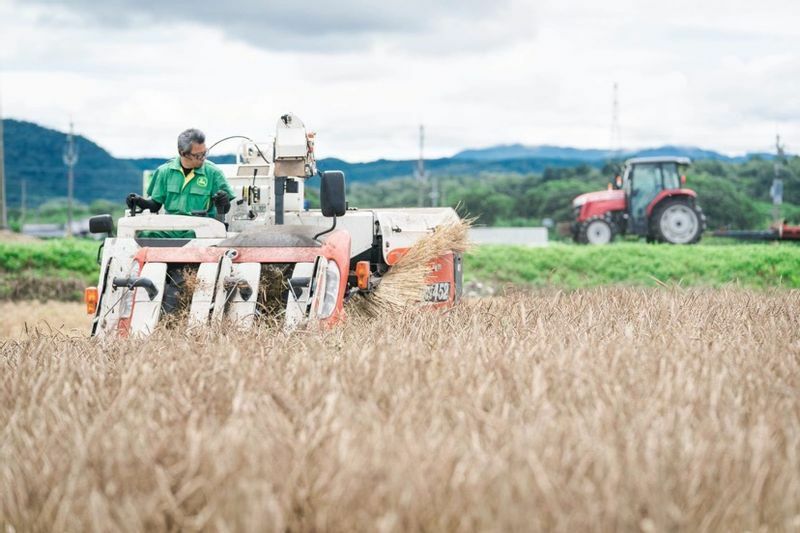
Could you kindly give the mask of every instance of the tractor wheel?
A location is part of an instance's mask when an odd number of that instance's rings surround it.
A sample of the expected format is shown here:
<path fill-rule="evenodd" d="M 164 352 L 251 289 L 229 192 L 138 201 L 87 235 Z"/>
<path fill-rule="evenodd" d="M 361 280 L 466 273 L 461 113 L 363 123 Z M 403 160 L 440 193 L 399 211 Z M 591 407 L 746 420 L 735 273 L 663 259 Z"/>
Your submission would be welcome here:
<path fill-rule="evenodd" d="M 605 218 L 599 217 L 593 217 L 586 220 L 581 226 L 578 237 L 579 242 L 586 244 L 600 245 L 612 242 L 616 235 L 616 228 L 614 224 Z"/>
<path fill-rule="evenodd" d="M 656 208 L 651 219 L 651 232 L 656 241 L 674 244 L 693 244 L 699 241 L 705 226 L 705 217 L 700 208 L 693 205 L 685 199 L 672 199 L 664 202 Z"/>

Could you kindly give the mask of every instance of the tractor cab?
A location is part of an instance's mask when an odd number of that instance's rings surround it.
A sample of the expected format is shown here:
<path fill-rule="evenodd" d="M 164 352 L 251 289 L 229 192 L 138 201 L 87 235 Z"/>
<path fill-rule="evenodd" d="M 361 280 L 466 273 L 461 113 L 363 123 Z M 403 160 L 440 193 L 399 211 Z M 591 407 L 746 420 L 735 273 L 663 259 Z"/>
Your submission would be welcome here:
<path fill-rule="evenodd" d="M 632 234 L 645 237 L 648 242 L 666 242 L 676 244 L 691 244 L 699 241 L 705 226 L 705 217 L 696 202 L 696 194 L 693 190 L 684 188 L 686 170 L 692 163 L 687 157 L 662 156 L 633 158 L 626 161 L 622 173 L 608 191 L 592 192 L 580 195 L 573 200 L 575 220 L 572 226 L 573 237 L 576 242 L 588 244 L 608 244 L 618 235 Z"/>
<path fill-rule="evenodd" d="M 673 193 L 679 193 L 682 186 L 685 182 L 686 169 L 691 165 L 691 161 L 685 157 L 645 157 L 628 160 L 624 166 L 621 186 L 625 193 L 626 203 L 626 213 L 628 217 L 627 232 L 639 235 L 647 235 L 650 230 L 650 216 L 654 205 L 664 198 Z"/>

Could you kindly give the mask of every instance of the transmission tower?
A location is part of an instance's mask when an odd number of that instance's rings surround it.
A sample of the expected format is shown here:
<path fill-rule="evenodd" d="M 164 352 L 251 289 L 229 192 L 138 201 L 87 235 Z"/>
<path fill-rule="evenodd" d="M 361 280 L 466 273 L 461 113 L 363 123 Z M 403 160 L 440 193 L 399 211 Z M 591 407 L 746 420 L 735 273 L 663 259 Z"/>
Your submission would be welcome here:
<path fill-rule="evenodd" d="M 425 199 L 429 175 L 425 170 L 424 161 L 424 126 L 420 124 L 419 131 L 419 143 L 420 151 L 415 176 L 417 181 L 418 191 L 418 207 L 424 207 Z M 433 195 L 431 192 L 431 197 L 433 200 Z M 437 193 L 437 201 L 438 199 L 438 191 Z"/>
<path fill-rule="evenodd" d="M 71 120 L 69 132 L 67 136 L 67 141 L 63 153 L 63 161 L 67 168 L 68 187 L 67 225 L 66 236 L 72 236 L 73 195 L 74 183 L 74 168 L 78 161 L 78 148 L 74 141 L 74 128 Z"/>
<path fill-rule="evenodd" d="M 610 134 L 610 148 L 614 154 L 614 158 L 618 160 L 621 150 L 621 130 L 619 116 L 618 82 L 614 82 L 613 87 L 612 116 L 612 122 Z"/>

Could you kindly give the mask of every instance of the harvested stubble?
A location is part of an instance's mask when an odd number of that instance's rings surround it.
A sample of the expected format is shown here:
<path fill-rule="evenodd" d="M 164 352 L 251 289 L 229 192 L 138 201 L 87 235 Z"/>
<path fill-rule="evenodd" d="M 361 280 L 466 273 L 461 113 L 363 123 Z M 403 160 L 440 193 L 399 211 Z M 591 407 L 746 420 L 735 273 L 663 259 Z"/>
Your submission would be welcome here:
<path fill-rule="evenodd" d="M 17 338 L 25 338 L 32 334 L 61 335 L 87 337 L 91 327 L 91 316 L 86 314 L 86 305 L 82 303 L 72 302 L 50 301 L 44 302 L 34 300 L 23 302 L 16 302 L 0 301 L 0 344 L 4 339 Z"/>
<path fill-rule="evenodd" d="M 226 336 L 210 330 L 192 337 L 172 330 L 144 341 L 97 342 L 44 336 L 2 346 L 0 381 L 0 523 L 17 531 L 140 530 L 401 530 L 716 531 L 798 530 L 800 516 L 800 291 L 672 290 L 607 289 L 529 294 L 474 301 L 446 313 L 409 313 L 373 321 L 355 320 L 331 331 L 285 335 L 275 330 Z"/>
<path fill-rule="evenodd" d="M 18 274 L 7 274 L 0 271 L 0 300 L 8 300 L 29 302 L 36 299 L 43 301 L 53 300 L 72 301 L 82 301 L 84 288 L 88 285 L 85 280 L 77 278 L 43 277 L 28 273 Z"/>

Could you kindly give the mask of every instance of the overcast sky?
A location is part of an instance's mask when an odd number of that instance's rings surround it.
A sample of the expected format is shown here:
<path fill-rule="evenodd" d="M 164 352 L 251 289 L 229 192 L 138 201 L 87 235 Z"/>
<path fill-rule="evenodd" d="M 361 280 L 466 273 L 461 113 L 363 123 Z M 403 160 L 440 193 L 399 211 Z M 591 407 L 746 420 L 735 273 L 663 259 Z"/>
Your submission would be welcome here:
<path fill-rule="evenodd" d="M 318 154 L 355 161 L 417 157 L 419 124 L 425 123 L 427 157 L 449 156 L 462 149 L 506 143 L 543 144 L 604 148 L 611 144 L 613 83 L 619 83 L 619 117 L 623 148 L 671 144 L 694 145 L 731 154 L 770 150 L 779 132 L 791 152 L 800 152 L 800 4 L 795 0 L 660 0 L 493 0 L 375 2 L 364 0 L 330 2 L 273 0 L 180 1 L 148 0 L 0 0 L 0 93 L 3 115 L 66 131 L 72 116 L 77 130 L 119 157 L 173 155 L 177 133 L 191 125 L 205 130 L 210 140 L 237 133 L 261 139 L 272 134 L 277 117 L 291 110 L 318 134 Z M 221 151 L 235 150 L 234 142 Z"/>

